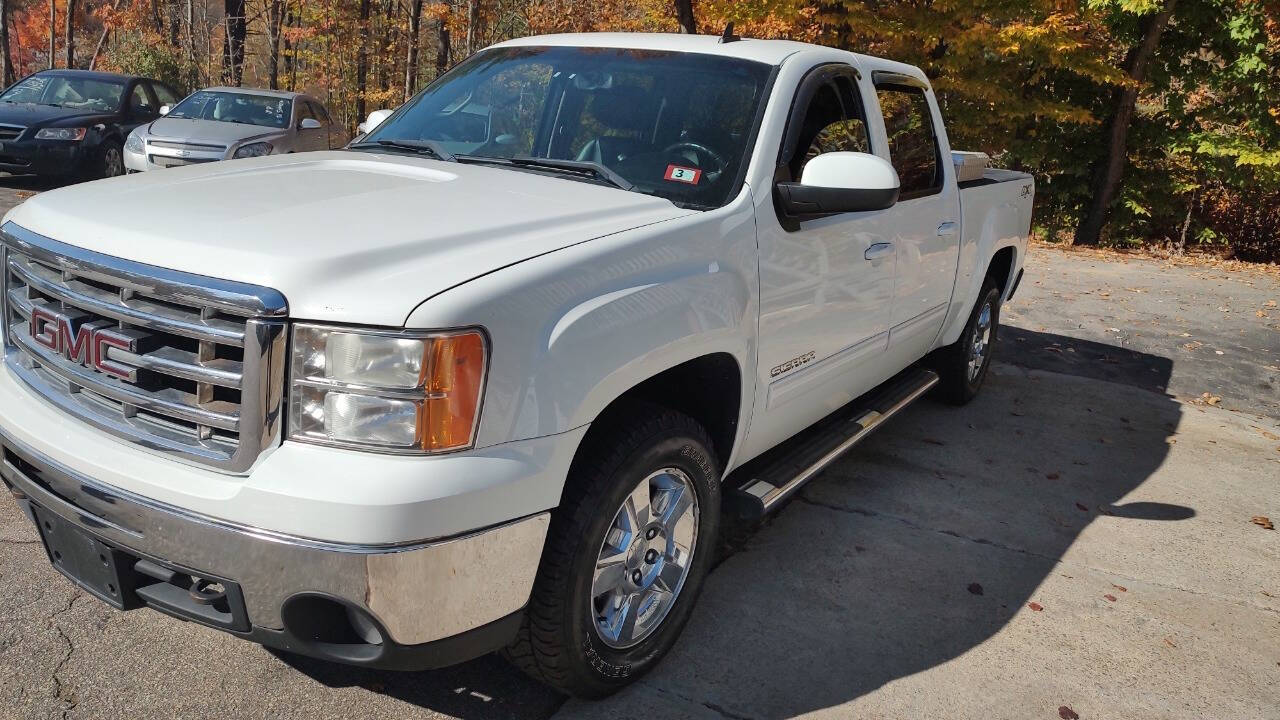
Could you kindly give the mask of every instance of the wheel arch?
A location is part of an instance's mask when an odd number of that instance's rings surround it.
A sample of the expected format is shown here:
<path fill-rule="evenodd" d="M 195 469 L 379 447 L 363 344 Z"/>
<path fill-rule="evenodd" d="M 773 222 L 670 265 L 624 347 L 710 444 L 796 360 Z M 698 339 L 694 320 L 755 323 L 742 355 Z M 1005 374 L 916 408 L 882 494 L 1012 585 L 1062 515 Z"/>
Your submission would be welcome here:
<path fill-rule="evenodd" d="M 598 414 L 579 446 L 579 453 L 594 440 L 628 419 L 628 415 L 639 405 L 655 405 L 680 412 L 691 417 L 705 429 L 712 440 L 714 452 L 722 470 L 727 467 L 737 446 L 741 427 L 744 421 L 742 406 L 742 370 L 737 358 L 729 352 L 717 352 L 699 356 L 668 368 L 634 385 L 608 403 Z"/>

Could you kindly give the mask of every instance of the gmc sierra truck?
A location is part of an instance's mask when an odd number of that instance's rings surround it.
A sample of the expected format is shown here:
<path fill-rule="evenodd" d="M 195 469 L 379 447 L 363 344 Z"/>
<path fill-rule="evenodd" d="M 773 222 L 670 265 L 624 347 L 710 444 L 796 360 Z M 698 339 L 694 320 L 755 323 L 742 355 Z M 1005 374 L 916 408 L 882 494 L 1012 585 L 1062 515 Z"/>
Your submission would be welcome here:
<path fill-rule="evenodd" d="M 975 397 L 989 366 L 1001 309 L 1021 278 L 1034 194 L 1033 178 L 952 154 L 934 91 L 917 67 L 797 42 L 717 36 L 596 34 L 531 37 L 491 46 L 448 72 L 348 149 L 177 168 L 54 190 L 25 201 L 2 220 L 4 365 L 0 370 L 0 428 L 4 484 L 37 528 L 52 566 L 86 591 L 120 609 L 147 607 L 291 652 L 357 665 L 406 669 L 442 666 L 501 649 L 521 668 L 566 693 L 598 698 L 639 677 L 669 651 L 689 617 L 725 526 L 758 520 L 895 413 L 928 392 L 957 404 Z"/>

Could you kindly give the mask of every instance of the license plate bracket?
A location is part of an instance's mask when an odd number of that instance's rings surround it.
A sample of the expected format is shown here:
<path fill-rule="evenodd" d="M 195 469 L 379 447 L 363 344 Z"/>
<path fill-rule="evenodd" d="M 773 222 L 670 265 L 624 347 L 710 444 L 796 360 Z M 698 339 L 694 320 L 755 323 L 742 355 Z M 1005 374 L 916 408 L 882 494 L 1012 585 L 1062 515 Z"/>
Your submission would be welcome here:
<path fill-rule="evenodd" d="M 32 508 L 47 555 L 53 567 L 80 587 L 105 602 L 121 610 L 133 609 L 141 604 L 135 590 L 136 575 L 132 570 L 134 558 L 101 542 L 54 513 L 32 503 Z"/>

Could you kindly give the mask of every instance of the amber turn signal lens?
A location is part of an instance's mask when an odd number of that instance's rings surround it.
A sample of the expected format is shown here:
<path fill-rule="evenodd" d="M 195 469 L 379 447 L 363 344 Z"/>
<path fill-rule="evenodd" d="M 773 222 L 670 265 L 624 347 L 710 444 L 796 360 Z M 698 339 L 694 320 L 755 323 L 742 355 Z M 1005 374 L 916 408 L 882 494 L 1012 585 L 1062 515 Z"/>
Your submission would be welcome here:
<path fill-rule="evenodd" d="M 419 424 L 419 447 L 425 451 L 438 452 L 469 447 L 474 441 L 485 374 L 486 354 L 484 337 L 476 330 L 452 335 L 434 337 L 426 349 L 428 356 L 424 369 L 424 388 L 427 399 L 421 404 Z"/>

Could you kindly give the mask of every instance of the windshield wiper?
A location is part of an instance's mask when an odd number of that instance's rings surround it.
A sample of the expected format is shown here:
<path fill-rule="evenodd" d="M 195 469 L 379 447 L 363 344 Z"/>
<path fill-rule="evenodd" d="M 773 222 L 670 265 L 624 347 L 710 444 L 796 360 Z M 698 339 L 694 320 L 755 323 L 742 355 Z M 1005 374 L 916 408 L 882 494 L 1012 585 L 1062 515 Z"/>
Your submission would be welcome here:
<path fill-rule="evenodd" d="M 527 156 L 519 156 L 507 159 L 513 165 L 568 171 L 577 174 L 590 173 L 603 180 L 623 190 L 630 191 L 634 190 L 635 186 L 625 178 L 603 164 L 592 161 L 583 161 L 548 158 L 539 158 Z"/>
<path fill-rule="evenodd" d="M 623 190 L 631 191 L 635 190 L 635 186 L 623 177 L 606 166 L 595 162 L 521 156 L 511 158 L 469 155 L 459 155 L 455 158 L 461 162 L 537 168 L 537 169 L 556 170 L 578 177 L 593 176 Z"/>
<path fill-rule="evenodd" d="M 436 141 L 428 140 L 393 139 L 382 139 L 372 142 L 362 142 L 351 145 L 352 149 L 379 147 L 387 147 L 418 152 L 426 151 L 434 155 L 441 160 L 449 162 L 456 162 L 456 157 Z"/>

